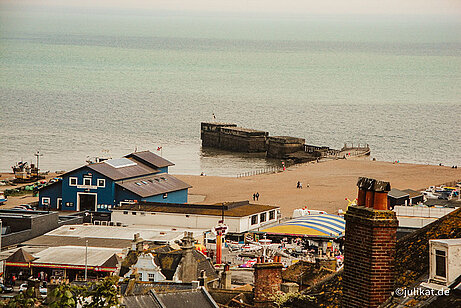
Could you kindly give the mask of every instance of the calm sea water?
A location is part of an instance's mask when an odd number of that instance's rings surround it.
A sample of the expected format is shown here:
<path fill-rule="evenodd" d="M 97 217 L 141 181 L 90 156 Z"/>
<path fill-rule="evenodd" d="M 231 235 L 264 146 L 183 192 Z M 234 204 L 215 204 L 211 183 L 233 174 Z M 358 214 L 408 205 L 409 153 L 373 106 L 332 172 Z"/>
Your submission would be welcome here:
<path fill-rule="evenodd" d="M 274 16 L 217 16 L 140 12 L 108 13 L 57 11 L 23 11 L 5 7 L 0 14 L 0 171 L 8 171 L 17 160 L 33 160 L 33 153 L 39 149 L 44 155 L 41 160 L 42 170 L 68 170 L 81 165 L 88 156 L 97 156 L 107 149 L 114 158 L 140 148 L 154 150 L 161 145 L 163 156 L 177 163 L 172 173 L 231 175 L 276 164 L 257 156 L 200 149 L 200 122 L 209 120 L 214 112 L 218 120 L 269 131 L 271 135 L 287 135 L 303 137 L 308 143 L 339 148 L 346 142 L 370 143 L 373 157 L 381 160 L 436 164 L 461 165 L 461 21 L 440 17 L 377 16 L 370 18 L 351 16 L 313 16 L 285 18 Z"/>

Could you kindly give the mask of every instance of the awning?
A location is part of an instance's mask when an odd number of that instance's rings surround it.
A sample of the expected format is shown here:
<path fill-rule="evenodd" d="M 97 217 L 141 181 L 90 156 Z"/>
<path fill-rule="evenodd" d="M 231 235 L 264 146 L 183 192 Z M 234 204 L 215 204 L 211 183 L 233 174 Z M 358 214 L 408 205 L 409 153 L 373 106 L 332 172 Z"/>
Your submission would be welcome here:
<path fill-rule="evenodd" d="M 325 214 L 321 214 L 319 215 L 309 215 L 296 218 L 272 227 L 260 230 L 263 232 L 271 234 L 289 235 L 311 237 L 320 237 L 337 238 L 344 235 L 345 227 L 345 221 L 343 217 L 337 215 Z"/>

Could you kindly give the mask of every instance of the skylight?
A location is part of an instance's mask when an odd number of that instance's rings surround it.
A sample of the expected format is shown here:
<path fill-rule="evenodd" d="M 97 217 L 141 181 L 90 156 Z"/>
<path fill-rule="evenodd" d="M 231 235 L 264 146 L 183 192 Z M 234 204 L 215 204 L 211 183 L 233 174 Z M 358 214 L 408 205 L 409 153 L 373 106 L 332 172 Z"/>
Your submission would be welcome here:
<path fill-rule="evenodd" d="M 125 158 L 120 158 L 116 159 L 110 159 L 103 162 L 115 168 L 121 168 L 131 166 L 136 166 L 137 164 L 137 163 L 129 159 Z"/>

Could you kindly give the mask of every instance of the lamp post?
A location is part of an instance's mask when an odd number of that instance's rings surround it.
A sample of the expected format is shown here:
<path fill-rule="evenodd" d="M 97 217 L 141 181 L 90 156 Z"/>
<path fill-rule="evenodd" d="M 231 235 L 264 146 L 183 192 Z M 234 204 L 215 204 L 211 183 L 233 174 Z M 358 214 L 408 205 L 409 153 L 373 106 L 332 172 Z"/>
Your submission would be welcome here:
<path fill-rule="evenodd" d="M 39 153 L 41 152 L 38 151 L 33 155 L 37 157 L 37 170 L 39 170 L 39 157 L 44 155 Z"/>
<path fill-rule="evenodd" d="M 85 242 L 86 243 L 85 250 L 85 275 L 84 273 L 85 277 L 85 281 L 87 281 L 87 277 L 88 263 L 88 239 L 86 239 Z"/>

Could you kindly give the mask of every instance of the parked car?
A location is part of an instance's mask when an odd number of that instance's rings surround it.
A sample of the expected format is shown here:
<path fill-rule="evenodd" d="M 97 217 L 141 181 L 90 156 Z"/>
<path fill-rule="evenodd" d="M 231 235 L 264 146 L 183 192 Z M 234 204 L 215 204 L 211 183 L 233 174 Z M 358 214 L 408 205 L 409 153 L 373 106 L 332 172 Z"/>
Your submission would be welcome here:
<path fill-rule="evenodd" d="M 13 288 L 12 287 L 8 287 L 6 286 L 2 283 L 0 283 L 0 292 L 3 293 L 9 293 L 13 292 Z"/>
<path fill-rule="evenodd" d="M 24 207 L 29 210 L 33 210 L 33 207 L 31 205 L 27 204 L 22 204 L 19 206 Z"/>
<path fill-rule="evenodd" d="M 39 292 L 40 292 L 42 296 L 46 296 L 47 294 L 47 288 L 43 287 L 40 286 L 39 288 Z M 27 287 L 27 283 L 24 283 L 20 285 L 19 290 L 20 292 L 25 291 L 26 291 L 28 286 Z"/>

